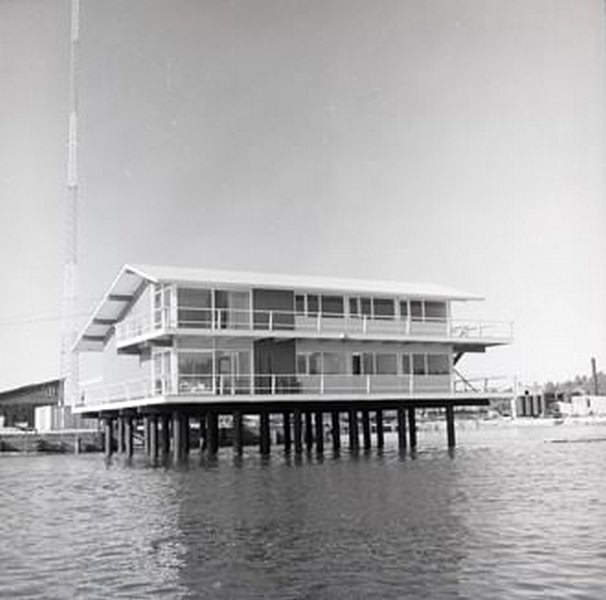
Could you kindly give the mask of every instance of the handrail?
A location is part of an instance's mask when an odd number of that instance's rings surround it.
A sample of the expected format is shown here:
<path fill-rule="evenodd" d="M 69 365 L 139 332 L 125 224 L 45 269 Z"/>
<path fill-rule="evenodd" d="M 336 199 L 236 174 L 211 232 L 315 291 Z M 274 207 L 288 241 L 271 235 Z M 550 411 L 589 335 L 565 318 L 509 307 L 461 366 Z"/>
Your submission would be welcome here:
<path fill-rule="evenodd" d="M 271 374 L 256 373 L 243 375 L 229 374 L 214 374 L 177 375 L 170 377 L 146 378 L 105 385 L 97 384 L 81 388 L 80 405 L 108 404 L 124 401 L 166 396 L 201 397 L 244 395 L 257 396 L 294 395 L 319 396 L 353 394 L 371 397 L 378 394 L 397 394 L 405 397 L 421 393 L 442 393 L 447 394 L 470 393 L 469 388 L 460 389 L 460 381 L 447 374 L 404 375 L 400 374 L 372 375 L 330 374 Z M 507 378 L 480 378 L 484 385 L 473 389 L 472 393 L 506 392 L 503 388 L 498 388 L 492 383 L 496 380 L 511 380 Z"/>
<path fill-rule="evenodd" d="M 181 329 L 191 329 L 207 331 L 250 331 L 327 333 L 358 336 L 377 335 L 394 335 L 406 337 L 423 335 L 456 339 L 500 339 L 507 340 L 513 338 L 513 323 L 509 321 L 494 321 L 463 319 L 405 317 L 356 315 L 319 312 L 313 315 L 303 315 L 295 311 L 216 308 L 179 307 L 175 315 L 167 308 L 154 309 L 149 313 L 141 313 L 128 317 L 116 325 L 117 340 L 131 339 L 160 330 Z"/>

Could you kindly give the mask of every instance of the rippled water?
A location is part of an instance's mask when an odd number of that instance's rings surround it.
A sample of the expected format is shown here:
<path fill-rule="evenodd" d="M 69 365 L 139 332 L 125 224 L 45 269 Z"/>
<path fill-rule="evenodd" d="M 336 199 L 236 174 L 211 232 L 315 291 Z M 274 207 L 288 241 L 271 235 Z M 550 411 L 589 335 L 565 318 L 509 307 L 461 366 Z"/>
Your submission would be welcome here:
<path fill-rule="evenodd" d="M 119 458 L 106 465 L 102 456 L 66 456 L 0 457 L 0 598 L 301 598 L 503 598 L 588 598 L 602 600 L 606 595 L 606 427 L 554 426 L 460 431 L 457 453 L 449 455 L 442 434 L 422 433 L 416 458 L 399 456 L 393 439 L 384 453 L 315 457 L 294 461 L 276 451 L 269 461 L 262 461 L 253 449 L 241 460 L 234 460 L 229 449 L 222 450 L 216 462 L 202 462 L 193 454 L 187 468 L 151 468 L 141 456 L 129 467 Z"/>

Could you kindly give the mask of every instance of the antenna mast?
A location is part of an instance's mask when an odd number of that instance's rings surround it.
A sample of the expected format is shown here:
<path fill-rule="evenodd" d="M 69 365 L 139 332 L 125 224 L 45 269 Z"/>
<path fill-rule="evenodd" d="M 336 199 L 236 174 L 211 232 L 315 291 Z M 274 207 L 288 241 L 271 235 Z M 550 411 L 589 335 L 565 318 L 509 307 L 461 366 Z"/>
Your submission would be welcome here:
<path fill-rule="evenodd" d="M 78 184 L 77 161 L 77 114 L 78 110 L 77 79 L 80 9 L 80 0 L 71 0 L 70 52 L 69 57 L 69 112 L 67 184 L 68 192 L 66 207 L 63 305 L 61 363 L 61 372 L 63 379 L 63 404 L 75 404 L 78 381 L 78 355 L 71 350 L 76 338 L 75 306 L 76 302 L 76 284 L 78 233 Z"/>

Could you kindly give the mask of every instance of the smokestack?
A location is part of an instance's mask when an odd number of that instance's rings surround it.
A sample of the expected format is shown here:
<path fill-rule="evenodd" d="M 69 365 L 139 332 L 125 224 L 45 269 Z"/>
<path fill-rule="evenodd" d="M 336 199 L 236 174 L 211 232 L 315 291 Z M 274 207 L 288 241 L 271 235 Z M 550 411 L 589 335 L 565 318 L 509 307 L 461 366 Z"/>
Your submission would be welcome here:
<path fill-rule="evenodd" d="M 596 361 L 595 357 L 592 357 L 591 359 L 592 375 L 593 379 L 594 395 L 599 395 L 598 384 L 597 370 L 596 365 Z"/>

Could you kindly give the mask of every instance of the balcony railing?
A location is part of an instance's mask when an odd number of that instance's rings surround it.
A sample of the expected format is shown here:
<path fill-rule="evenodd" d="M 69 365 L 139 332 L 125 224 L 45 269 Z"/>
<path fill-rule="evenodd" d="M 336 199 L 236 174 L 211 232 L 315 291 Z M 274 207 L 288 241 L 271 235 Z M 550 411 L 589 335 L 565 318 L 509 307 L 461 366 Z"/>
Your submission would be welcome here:
<path fill-rule="evenodd" d="M 157 309 L 151 312 L 128 317 L 116 325 L 117 342 L 122 342 L 163 330 L 194 330 L 202 332 L 262 332 L 281 333 L 290 332 L 337 335 L 358 337 L 386 335 L 400 337 L 423 336 L 469 339 L 498 339 L 507 340 L 513 338 L 513 326 L 511 322 L 495 321 L 457 320 L 442 318 L 397 318 L 393 316 L 377 316 L 332 314 L 302 315 L 291 311 L 222 309 L 179 308 L 176 315 L 168 309 Z"/>
<path fill-rule="evenodd" d="M 404 397 L 434 393 L 455 394 L 484 393 L 497 391 L 492 379 L 482 379 L 483 385 L 472 388 L 467 385 L 460 384 L 448 375 L 350 375 L 346 374 L 290 375 L 267 375 L 263 374 L 245 375 L 203 375 L 180 375 L 173 377 L 148 378 L 105 385 L 101 384 L 82 388 L 80 394 L 80 404 L 92 406 L 167 396 L 191 397 L 259 396 L 294 395 L 304 394 L 307 398 L 315 396 L 352 395 L 356 396 L 397 395 Z"/>

